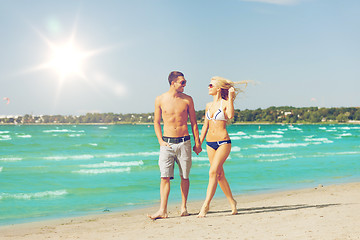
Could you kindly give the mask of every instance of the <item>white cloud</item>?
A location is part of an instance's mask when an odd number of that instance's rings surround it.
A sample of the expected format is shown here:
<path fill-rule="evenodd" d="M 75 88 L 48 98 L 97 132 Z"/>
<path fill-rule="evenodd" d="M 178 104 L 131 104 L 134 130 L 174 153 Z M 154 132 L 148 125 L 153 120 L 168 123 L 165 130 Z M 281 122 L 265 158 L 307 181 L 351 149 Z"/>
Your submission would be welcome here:
<path fill-rule="evenodd" d="M 254 2 L 259 2 L 271 4 L 284 5 L 293 5 L 298 3 L 300 1 L 298 0 L 243 0 L 241 1 Z"/>

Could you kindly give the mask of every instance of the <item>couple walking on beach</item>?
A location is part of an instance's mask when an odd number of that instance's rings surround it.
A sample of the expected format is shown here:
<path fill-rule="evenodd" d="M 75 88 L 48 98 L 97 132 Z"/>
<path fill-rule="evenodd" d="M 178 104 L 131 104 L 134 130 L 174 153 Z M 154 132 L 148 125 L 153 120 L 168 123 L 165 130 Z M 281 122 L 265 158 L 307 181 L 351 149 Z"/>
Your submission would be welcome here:
<path fill-rule="evenodd" d="M 155 102 L 154 123 L 154 128 L 160 147 L 159 165 L 161 174 L 160 189 L 160 207 L 157 212 L 148 216 L 152 219 L 167 218 L 167 206 L 170 189 L 170 180 L 174 178 L 174 164 L 177 163 L 181 179 L 180 187 L 182 200 L 181 209 L 181 216 L 188 216 L 187 205 L 187 199 L 190 185 L 189 178 L 190 169 L 192 164 L 191 157 L 191 143 L 187 123 L 189 117 L 195 144 L 192 150 L 198 155 L 202 150 L 201 146 L 206 136 L 207 153 L 210 162 L 209 179 L 206 198 L 197 217 L 205 217 L 209 209 L 211 201 L 215 193 L 218 183 L 229 201 L 231 206 L 232 214 L 237 214 L 236 202 L 233 196 L 229 185 L 225 177 L 223 165 L 230 153 L 231 149 L 231 141 L 226 128 L 227 121 L 234 117 L 234 100 L 240 88 L 235 88 L 235 84 L 243 84 L 247 82 L 235 82 L 219 77 L 213 77 L 208 87 L 209 95 L 213 95 L 213 101 L 206 105 L 205 118 L 200 137 L 196 117 L 193 98 L 183 93 L 187 82 L 182 73 L 177 71 L 172 71 L 169 75 L 168 79 L 170 86 L 169 90 L 156 98 Z M 163 119 L 163 132 L 161 128 L 161 119 Z"/>

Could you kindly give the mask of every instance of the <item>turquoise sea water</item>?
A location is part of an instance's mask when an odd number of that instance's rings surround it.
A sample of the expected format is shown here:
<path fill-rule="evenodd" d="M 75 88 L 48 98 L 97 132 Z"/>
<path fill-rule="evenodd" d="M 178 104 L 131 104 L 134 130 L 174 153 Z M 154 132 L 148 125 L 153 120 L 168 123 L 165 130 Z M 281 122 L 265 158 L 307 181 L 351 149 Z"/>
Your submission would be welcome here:
<path fill-rule="evenodd" d="M 159 183 L 158 156 L 159 148 L 152 126 L 142 125 L 117 125 L 103 126 L 95 125 L 61 126 L 0 126 L 0 225 L 50 218 L 118 210 L 123 210 L 155 204 L 159 202 Z M 326 184 L 356 181 L 360 180 L 360 125 L 230 125 L 228 129 L 232 140 L 232 151 L 224 166 L 226 175 L 234 194 L 244 194 L 263 191 L 309 187 Z M 190 178 L 191 182 L 189 201 L 204 199 L 207 185 L 209 164 L 205 150 L 198 156 L 193 153 L 193 165 Z M 180 201 L 179 181 L 178 170 L 172 183 L 170 202 Z M 219 187 L 217 196 L 223 196 Z"/>

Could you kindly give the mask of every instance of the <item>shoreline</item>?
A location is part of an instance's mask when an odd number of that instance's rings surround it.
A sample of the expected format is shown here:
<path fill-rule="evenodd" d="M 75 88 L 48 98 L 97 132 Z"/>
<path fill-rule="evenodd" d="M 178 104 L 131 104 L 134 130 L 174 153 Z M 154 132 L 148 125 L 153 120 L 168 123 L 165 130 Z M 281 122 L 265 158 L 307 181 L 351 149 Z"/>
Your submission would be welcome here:
<path fill-rule="evenodd" d="M 203 201 L 190 201 L 188 205 L 189 217 L 179 217 L 179 210 L 180 204 L 171 203 L 168 209 L 169 219 L 149 220 L 147 215 L 157 211 L 159 205 L 127 211 L 102 213 L 78 217 L 71 217 L 35 222 L 0 226 L 0 235 L 5 239 L 11 240 L 16 239 L 77 239 L 138 239 L 140 235 L 144 239 L 151 239 L 155 238 L 164 239 L 171 237 L 177 239 L 183 238 L 194 239 L 240 239 L 311 239 L 359 239 L 360 229 L 356 229 L 360 202 L 360 182 L 352 182 L 302 189 L 278 191 L 267 193 L 240 195 L 234 196 L 238 203 L 238 209 L 239 213 L 235 216 L 231 215 L 229 205 L 225 197 L 213 199 L 210 210 L 206 218 L 200 219 L 196 217 Z"/>

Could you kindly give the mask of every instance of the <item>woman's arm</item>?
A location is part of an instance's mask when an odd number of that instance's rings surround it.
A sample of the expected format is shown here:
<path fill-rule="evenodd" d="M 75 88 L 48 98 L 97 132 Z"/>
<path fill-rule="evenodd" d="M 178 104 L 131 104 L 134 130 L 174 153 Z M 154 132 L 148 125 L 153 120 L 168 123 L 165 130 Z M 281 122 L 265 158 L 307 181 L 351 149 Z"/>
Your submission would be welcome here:
<path fill-rule="evenodd" d="M 209 127 L 209 121 L 206 117 L 206 114 L 208 110 L 208 103 L 206 106 L 204 119 L 204 123 L 201 131 L 200 140 L 200 142 L 201 146 L 204 141 Z"/>
<path fill-rule="evenodd" d="M 234 116 L 234 102 L 235 94 L 235 90 L 232 86 L 229 90 L 228 96 L 228 100 L 225 102 L 227 102 L 226 113 L 228 119 L 232 119 Z"/>

